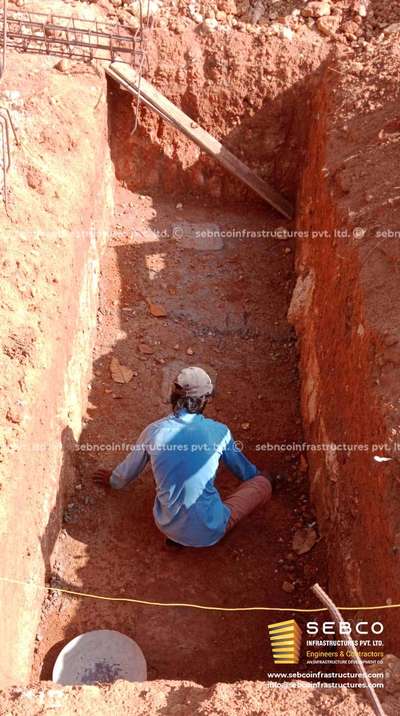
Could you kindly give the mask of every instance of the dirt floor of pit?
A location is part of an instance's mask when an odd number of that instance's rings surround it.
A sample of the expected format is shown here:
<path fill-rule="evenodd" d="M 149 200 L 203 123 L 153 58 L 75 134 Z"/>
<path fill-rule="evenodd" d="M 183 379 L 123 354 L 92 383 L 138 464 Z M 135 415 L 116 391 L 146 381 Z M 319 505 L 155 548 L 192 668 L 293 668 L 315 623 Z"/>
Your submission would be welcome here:
<path fill-rule="evenodd" d="M 232 237 L 233 231 L 264 231 L 278 226 L 276 217 L 262 206 L 244 217 L 244 207 L 216 211 L 194 203 L 179 208 L 158 199 L 137 195 L 119 187 L 115 229 L 103 261 L 99 322 L 89 406 L 77 459 L 77 481 L 66 506 L 65 521 L 48 567 L 52 585 L 103 595 L 132 597 L 163 602 L 182 602 L 226 606 L 278 605 L 282 607 L 306 607 L 314 604 L 308 587 L 317 580 L 325 585 L 323 544 L 319 542 L 308 554 L 297 558 L 290 549 L 294 530 L 315 520 L 307 500 L 306 474 L 300 470 L 299 455 L 257 451 L 257 444 L 301 442 L 295 338 L 285 318 L 292 288 L 292 250 L 289 241 L 256 237 Z M 118 450 L 114 444 L 132 444 L 146 424 L 169 412 L 167 397 L 171 378 L 181 364 L 201 364 L 217 377 L 217 395 L 207 415 L 228 424 L 248 456 L 262 468 L 287 474 L 287 485 L 277 493 L 265 512 L 258 511 L 219 544 L 209 549 L 169 551 L 152 520 L 154 485 L 150 469 L 125 491 L 107 492 L 92 485 L 91 477 L 96 466 L 114 467 L 126 455 L 126 447 Z M 44 602 L 42 621 L 37 638 L 34 678 L 50 679 L 53 662 L 62 645 L 77 634 L 95 628 L 117 629 L 136 639 L 147 658 L 149 679 L 188 679 L 206 685 L 243 679 L 263 679 L 273 667 L 266 635 L 267 624 L 284 618 L 282 614 L 205 612 L 184 608 L 142 607 L 124 603 L 78 599 L 52 592 Z M 218 248 L 219 238 L 195 240 L 192 246 L 171 226 L 194 221 L 199 231 L 206 221 L 229 233 Z M 129 383 L 122 385 L 112 381 L 109 364 L 113 356 L 136 372 Z M 217 484 L 225 496 L 237 487 L 237 480 L 221 469 Z M 168 317 L 154 317 L 149 309 L 149 302 L 163 306 Z M 99 445 L 115 447 L 96 453 Z M 293 583 L 293 593 L 284 591 Z"/>

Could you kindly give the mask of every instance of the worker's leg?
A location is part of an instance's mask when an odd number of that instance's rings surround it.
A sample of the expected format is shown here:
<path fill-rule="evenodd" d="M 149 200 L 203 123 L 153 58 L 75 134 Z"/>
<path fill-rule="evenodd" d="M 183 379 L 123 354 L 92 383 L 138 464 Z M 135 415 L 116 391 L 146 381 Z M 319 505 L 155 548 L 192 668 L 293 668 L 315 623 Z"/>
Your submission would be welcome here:
<path fill-rule="evenodd" d="M 230 496 L 224 500 L 224 504 L 231 510 L 231 516 L 227 525 L 227 531 L 231 529 L 240 521 L 252 512 L 258 507 L 265 505 L 271 497 L 272 491 L 272 487 L 270 481 L 262 475 L 258 475 L 248 480 L 244 481 L 236 491 Z"/>

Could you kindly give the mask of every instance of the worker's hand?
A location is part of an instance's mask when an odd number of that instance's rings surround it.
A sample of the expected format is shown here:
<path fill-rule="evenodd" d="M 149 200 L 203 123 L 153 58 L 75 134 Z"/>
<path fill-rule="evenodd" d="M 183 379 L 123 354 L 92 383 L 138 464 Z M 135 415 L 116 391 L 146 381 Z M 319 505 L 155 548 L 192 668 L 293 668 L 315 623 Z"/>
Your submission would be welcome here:
<path fill-rule="evenodd" d="M 110 478 L 112 474 L 112 470 L 101 468 L 94 473 L 92 480 L 98 485 L 104 487 L 110 487 Z"/>

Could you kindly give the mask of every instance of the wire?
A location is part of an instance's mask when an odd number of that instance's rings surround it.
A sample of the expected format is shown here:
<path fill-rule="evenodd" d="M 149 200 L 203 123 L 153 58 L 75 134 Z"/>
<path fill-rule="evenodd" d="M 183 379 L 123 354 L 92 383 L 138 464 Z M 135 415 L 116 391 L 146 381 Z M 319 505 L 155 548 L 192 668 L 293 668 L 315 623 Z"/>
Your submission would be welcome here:
<path fill-rule="evenodd" d="M 34 586 L 38 589 L 45 591 L 62 593 L 84 598 L 89 598 L 106 601 L 132 603 L 146 606 L 163 607 L 178 607 L 209 611 L 230 612 L 250 612 L 254 611 L 277 612 L 306 613 L 328 612 L 327 608 L 318 608 L 312 609 L 285 607 L 251 606 L 249 607 L 226 607 L 203 605 L 188 603 L 162 602 L 145 600 L 126 597 L 113 597 L 71 590 L 57 587 L 51 587 L 47 585 L 40 585 L 33 582 L 27 582 L 5 577 L 0 577 L 0 581 L 30 587 Z M 338 607 L 343 611 L 369 611 L 396 608 L 400 608 L 400 604 L 386 605 L 366 606 Z"/>

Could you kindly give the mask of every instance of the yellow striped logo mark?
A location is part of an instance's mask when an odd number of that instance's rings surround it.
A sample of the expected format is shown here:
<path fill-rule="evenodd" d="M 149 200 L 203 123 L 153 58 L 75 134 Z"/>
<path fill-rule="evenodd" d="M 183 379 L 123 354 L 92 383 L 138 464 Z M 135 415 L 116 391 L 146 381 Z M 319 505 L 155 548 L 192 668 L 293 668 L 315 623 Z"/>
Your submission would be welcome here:
<path fill-rule="evenodd" d="M 276 664 L 299 664 L 302 636 L 302 632 L 295 619 L 285 621 L 268 625 L 269 634 L 274 662 Z"/>

